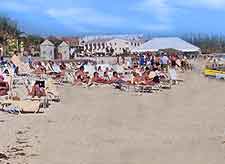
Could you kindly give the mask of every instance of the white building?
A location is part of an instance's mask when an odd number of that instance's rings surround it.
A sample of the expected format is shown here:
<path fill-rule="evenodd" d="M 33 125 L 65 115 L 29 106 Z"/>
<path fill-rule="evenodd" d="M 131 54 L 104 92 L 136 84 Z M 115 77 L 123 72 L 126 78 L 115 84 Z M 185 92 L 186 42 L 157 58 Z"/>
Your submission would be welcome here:
<path fill-rule="evenodd" d="M 53 43 L 48 40 L 45 40 L 40 46 L 40 57 L 46 60 L 53 60 L 55 59 L 55 55 L 54 53 L 55 47 Z"/>
<path fill-rule="evenodd" d="M 124 34 L 118 35 L 114 34 L 116 35 L 95 35 L 85 36 L 81 39 L 85 41 L 85 42 L 98 39 L 113 39 L 117 38 L 122 39 L 128 39 L 128 40 L 132 39 L 139 40 L 137 39 L 141 39 L 145 36 L 142 34 Z"/>
<path fill-rule="evenodd" d="M 62 56 L 62 60 L 69 60 L 70 58 L 70 45 L 64 41 L 58 46 L 58 53 L 62 55 L 61 58 Z"/>
<path fill-rule="evenodd" d="M 126 51 L 127 52 L 131 51 L 131 49 L 138 47 L 144 42 L 141 40 L 129 39 L 131 40 L 126 39 L 122 39 L 118 38 L 112 39 L 102 38 L 104 39 L 97 39 L 91 40 L 85 43 L 85 51 L 93 54 L 94 53 L 105 53 L 103 54 L 109 53 L 112 48 L 113 50 L 113 55 L 122 54 Z"/>

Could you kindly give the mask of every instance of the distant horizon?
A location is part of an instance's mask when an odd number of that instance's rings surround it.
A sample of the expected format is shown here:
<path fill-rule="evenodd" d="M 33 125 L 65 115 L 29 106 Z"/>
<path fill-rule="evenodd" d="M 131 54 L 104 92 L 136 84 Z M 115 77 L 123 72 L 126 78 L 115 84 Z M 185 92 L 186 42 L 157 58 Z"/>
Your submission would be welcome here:
<path fill-rule="evenodd" d="M 20 0 L 1 0 L 0 5 L 0 15 L 4 15 L 17 21 L 21 30 L 27 33 L 43 36 L 48 36 L 52 35 L 57 36 L 95 35 L 116 34 L 139 34 L 152 35 L 175 36 L 180 36 L 186 34 L 193 33 L 197 34 L 200 33 L 212 35 L 225 35 L 225 22 L 223 22 L 225 14 L 225 0 L 191 0 L 187 1 L 173 0 L 123 0 L 122 2 L 118 0 L 111 1 L 93 0 L 64 0 L 63 2 L 58 0 L 23 0 L 22 4 Z"/>

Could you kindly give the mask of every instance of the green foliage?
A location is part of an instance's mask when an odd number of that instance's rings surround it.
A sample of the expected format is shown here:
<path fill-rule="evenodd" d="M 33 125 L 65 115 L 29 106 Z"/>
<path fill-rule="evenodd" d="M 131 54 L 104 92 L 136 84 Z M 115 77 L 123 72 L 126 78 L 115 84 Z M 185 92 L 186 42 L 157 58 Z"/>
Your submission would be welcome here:
<path fill-rule="evenodd" d="M 7 17 L 0 16 L 0 34 L 1 36 L 6 35 L 19 36 L 21 33 L 21 31 L 20 31 L 16 22 Z"/>
<path fill-rule="evenodd" d="M 40 46 L 39 45 L 45 40 L 41 37 L 36 35 L 28 35 L 27 37 L 23 39 L 25 44 L 25 47 L 30 47 L 31 46 L 36 48 Z"/>
<path fill-rule="evenodd" d="M 4 54 L 12 54 L 12 52 L 18 49 L 18 38 L 21 33 L 20 29 L 18 27 L 17 23 L 11 19 L 7 17 L 1 16 L 0 17 L 0 42 L 3 44 L 4 52 L 5 50 Z"/>
<path fill-rule="evenodd" d="M 225 36 L 221 35 L 215 35 L 197 34 L 191 34 L 183 36 L 183 39 L 201 48 L 202 52 L 203 53 L 207 54 L 212 53 L 224 53 L 225 51 Z"/>

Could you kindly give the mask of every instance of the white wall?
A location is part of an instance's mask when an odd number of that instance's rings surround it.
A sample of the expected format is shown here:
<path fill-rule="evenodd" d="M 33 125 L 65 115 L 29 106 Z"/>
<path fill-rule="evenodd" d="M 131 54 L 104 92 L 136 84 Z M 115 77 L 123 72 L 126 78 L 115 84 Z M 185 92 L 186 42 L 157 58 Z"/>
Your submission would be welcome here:
<path fill-rule="evenodd" d="M 123 53 L 123 49 L 128 49 L 129 51 L 129 41 L 124 40 L 120 39 L 114 39 L 108 42 L 107 43 L 108 46 L 113 48 L 114 50 L 114 54 L 119 54 Z"/>
<path fill-rule="evenodd" d="M 70 58 L 70 51 L 69 46 L 59 46 L 58 49 L 58 53 L 62 54 L 62 59 L 65 60 L 69 60 Z"/>
<path fill-rule="evenodd" d="M 104 42 L 104 49 L 102 46 L 103 43 L 101 42 L 100 41 L 101 46 L 99 48 L 98 44 L 99 44 L 98 42 L 92 43 L 88 43 L 87 46 L 89 50 L 90 46 L 92 46 L 92 52 L 97 52 L 97 50 L 95 49 L 94 44 L 96 44 L 96 48 L 99 49 L 98 51 L 101 52 L 106 52 L 106 49 L 108 46 L 110 50 L 111 46 L 114 50 L 114 54 L 121 54 L 123 53 L 123 49 L 125 49 L 129 51 L 134 48 L 140 46 L 142 44 L 141 41 L 139 42 L 135 40 L 135 41 L 126 40 L 122 39 L 113 39 L 107 42 Z M 86 47 L 85 50 L 87 50 Z"/>
<path fill-rule="evenodd" d="M 54 60 L 55 59 L 54 52 L 54 46 L 43 46 L 45 45 L 42 46 L 41 44 L 40 49 L 40 57 L 46 60 Z"/>

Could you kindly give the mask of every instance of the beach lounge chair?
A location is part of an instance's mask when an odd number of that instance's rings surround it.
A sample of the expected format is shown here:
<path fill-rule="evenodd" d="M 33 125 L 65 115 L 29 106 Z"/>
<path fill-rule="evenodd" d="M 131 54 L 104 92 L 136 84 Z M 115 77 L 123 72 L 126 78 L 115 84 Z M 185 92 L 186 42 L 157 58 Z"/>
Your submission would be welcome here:
<path fill-rule="evenodd" d="M 156 85 L 158 84 L 154 85 L 136 85 L 135 87 L 136 91 L 135 89 L 136 92 L 145 93 L 154 93 L 160 91 L 160 85 Z"/>
<path fill-rule="evenodd" d="M 117 89 L 121 90 L 122 91 L 131 92 L 146 93 L 153 93 L 157 91 L 160 91 L 160 85 L 138 85 L 122 84 L 123 85 L 119 84 L 113 84 L 113 86 Z"/>
<path fill-rule="evenodd" d="M 0 101 L 1 108 L 0 110 L 4 112 L 12 113 L 16 114 L 23 113 L 21 114 L 30 113 L 43 113 L 43 110 L 42 112 L 40 111 L 41 107 L 41 103 L 38 101 L 30 101 L 24 100 L 20 101 L 6 100 L 1 102 Z"/>
<path fill-rule="evenodd" d="M 63 79 L 63 83 L 68 83 L 72 84 L 74 80 L 74 72 L 66 72 L 64 78 Z"/>
<path fill-rule="evenodd" d="M 39 81 L 35 80 L 36 81 L 32 84 L 30 81 L 28 84 L 24 83 L 25 86 L 27 90 L 28 94 L 29 95 L 24 98 L 26 100 L 36 101 L 40 101 L 45 105 L 43 106 L 47 107 L 49 106 L 49 102 L 60 102 L 61 99 L 54 84 L 54 80 L 49 79 L 47 80 L 42 81 L 38 80 Z M 31 90 L 29 86 L 31 83 L 31 86 L 37 82 L 41 82 L 43 86 L 43 87 L 45 90 L 46 95 L 45 96 L 37 97 L 32 97 L 30 96 Z"/>

